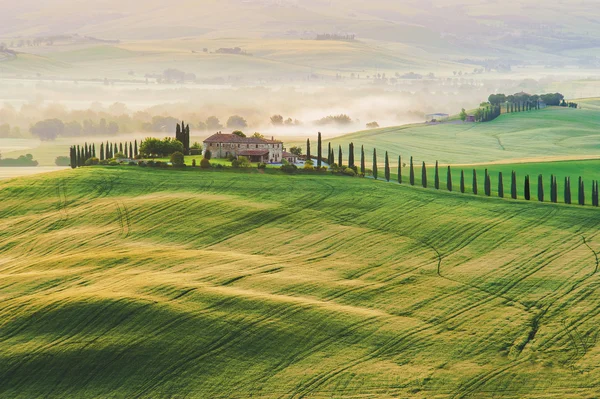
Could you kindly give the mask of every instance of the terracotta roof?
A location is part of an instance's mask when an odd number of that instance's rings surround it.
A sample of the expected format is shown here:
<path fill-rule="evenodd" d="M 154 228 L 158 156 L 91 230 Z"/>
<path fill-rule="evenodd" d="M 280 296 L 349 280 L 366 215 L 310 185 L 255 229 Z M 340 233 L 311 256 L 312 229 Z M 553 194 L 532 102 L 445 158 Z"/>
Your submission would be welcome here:
<path fill-rule="evenodd" d="M 283 157 L 296 157 L 298 156 L 292 153 L 286 152 L 284 151 L 283 153 Z"/>
<path fill-rule="evenodd" d="M 204 140 L 205 143 L 232 143 L 255 144 L 279 144 L 283 142 L 276 140 L 270 140 L 253 137 L 241 137 L 237 135 L 233 134 L 227 134 L 217 133 Z"/>
<path fill-rule="evenodd" d="M 270 151 L 266 150 L 241 150 L 243 151 L 239 151 L 237 154 L 241 156 L 261 156 L 268 155 Z"/>

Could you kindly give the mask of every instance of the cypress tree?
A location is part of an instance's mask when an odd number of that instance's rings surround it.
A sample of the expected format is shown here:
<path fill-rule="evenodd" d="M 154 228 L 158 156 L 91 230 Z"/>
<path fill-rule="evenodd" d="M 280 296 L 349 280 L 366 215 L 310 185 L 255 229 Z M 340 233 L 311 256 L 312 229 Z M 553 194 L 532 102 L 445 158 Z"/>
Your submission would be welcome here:
<path fill-rule="evenodd" d="M 105 148 L 105 156 L 104 158 L 106 159 L 110 159 L 111 158 L 109 150 L 109 144 L 107 140 Z"/>
<path fill-rule="evenodd" d="M 82 166 L 81 159 L 81 152 L 79 144 L 77 147 L 76 154 L 76 163 L 78 167 L 81 166 Z"/>
<path fill-rule="evenodd" d="M 398 159 L 398 168 L 397 172 L 398 178 L 398 183 L 401 184 L 402 184 L 402 169 L 401 156 L 399 156 Z"/>
<path fill-rule="evenodd" d="M 570 204 L 570 178 L 566 177 L 565 177 L 564 196 L 564 203 L 566 204 Z"/>
<path fill-rule="evenodd" d="M 116 142 L 113 147 L 113 157 L 119 152 L 118 150 L 118 146 Z"/>
<path fill-rule="evenodd" d="M 461 170 L 460 185 L 460 190 L 463 195 L 465 192 L 465 177 L 464 170 Z"/>
<path fill-rule="evenodd" d="M 123 154 L 123 144 L 121 143 L 119 143 L 119 153 Z"/>
<path fill-rule="evenodd" d="M 322 164 L 321 158 L 322 156 L 322 137 L 321 132 L 318 132 L 318 136 L 317 155 L 317 167 L 320 168 Z"/>
<path fill-rule="evenodd" d="M 516 172 L 514 171 L 512 171 L 511 182 L 511 198 L 513 199 L 517 199 L 517 183 Z"/>
<path fill-rule="evenodd" d="M 374 179 L 377 179 L 378 174 L 377 165 L 377 157 L 376 150 L 374 147 L 373 152 L 373 169 L 372 167 L 373 175 Z"/>
<path fill-rule="evenodd" d="M 307 139 L 306 148 L 306 160 L 310 160 L 311 158 L 311 156 L 310 139 Z"/>
<path fill-rule="evenodd" d="M 485 195 L 487 196 L 491 196 L 491 181 L 487 169 L 485 169 L 484 180 L 484 187 Z"/>
<path fill-rule="evenodd" d="M 525 199 L 529 201 L 531 197 L 530 194 L 530 179 L 529 175 L 526 175 L 524 185 L 524 195 Z"/>
<path fill-rule="evenodd" d="M 137 157 L 139 155 L 138 150 L 137 138 L 134 142 L 134 157 Z"/>
<path fill-rule="evenodd" d="M 385 171 L 384 169 L 385 177 L 386 181 L 389 182 L 390 180 L 390 165 L 389 160 L 388 153 L 386 150 L 385 157 Z"/>
<path fill-rule="evenodd" d="M 96 153 L 95 144 L 92 144 L 92 157 L 96 158 Z"/>
<path fill-rule="evenodd" d="M 364 176 L 366 169 L 366 165 L 364 149 L 364 145 L 362 146 L 361 147 L 361 174 L 363 174 Z"/>
<path fill-rule="evenodd" d="M 74 152 L 74 148 L 75 147 L 71 146 L 69 152 L 70 150 L 70 166 L 73 170 L 74 169 L 77 167 L 76 162 L 76 156 Z"/>
<path fill-rule="evenodd" d="M 100 149 L 100 160 L 104 160 L 105 158 L 104 145 L 102 142 L 100 145 L 99 151 Z"/>
<path fill-rule="evenodd" d="M 425 162 L 422 162 L 422 177 L 421 175 L 422 182 L 422 186 L 426 189 L 428 184 L 427 179 L 427 171 Z"/>
<path fill-rule="evenodd" d="M 410 185 L 414 186 L 415 184 L 415 178 L 414 169 L 413 158 L 411 155 L 410 162 L 410 174 L 409 179 Z"/>
<path fill-rule="evenodd" d="M 354 144 L 351 142 L 349 145 L 349 155 L 348 164 L 350 168 L 355 168 L 354 151 Z"/>
<path fill-rule="evenodd" d="M 598 181 L 593 181 L 593 191 L 592 195 L 593 199 L 593 206 L 598 207 L 600 206 L 600 203 Z"/>
<path fill-rule="evenodd" d="M 135 155 L 133 151 L 133 147 L 131 142 L 129 142 L 129 153 L 131 158 L 134 159 L 135 159 Z"/>
<path fill-rule="evenodd" d="M 472 182 L 473 188 L 473 194 L 477 195 L 478 193 L 478 187 L 477 178 L 477 174 L 475 169 L 473 169 L 473 184 Z"/>
<path fill-rule="evenodd" d="M 585 204 L 585 194 L 584 185 L 581 175 L 579 178 L 579 182 L 578 199 L 579 205 L 584 206 Z"/>
<path fill-rule="evenodd" d="M 555 180 L 555 179 L 554 175 L 551 175 L 550 196 L 550 201 L 553 203 L 557 202 L 556 201 Z"/>
<path fill-rule="evenodd" d="M 447 188 L 449 192 L 453 191 L 453 184 L 452 179 L 451 168 L 449 165 L 447 168 Z"/>
<path fill-rule="evenodd" d="M 176 130 L 176 134 L 175 139 L 183 143 L 183 141 L 181 135 L 181 127 L 179 123 L 177 123 Z"/>
<path fill-rule="evenodd" d="M 540 202 L 544 202 L 544 193 L 543 176 L 540 174 L 538 177 L 538 199 Z"/>
<path fill-rule="evenodd" d="M 329 166 L 331 166 L 334 162 L 332 158 L 331 157 L 331 144 L 330 142 L 328 143 L 327 156 Z"/>
<path fill-rule="evenodd" d="M 186 125 L 185 145 L 185 155 L 189 155 L 190 153 L 190 130 L 189 125 L 190 124 Z"/>
<path fill-rule="evenodd" d="M 124 152 L 125 158 L 129 158 L 128 153 L 128 146 L 126 141 L 124 147 Z"/>
<path fill-rule="evenodd" d="M 343 157 L 341 145 L 339 145 L 338 148 L 338 164 L 341 168 L 343 164 Z"/>
<path fill-rule="evenodd" d="M 438 161 L 436 161 L 435 168 L 434 185 L 436 187 L 434 188 L 439 190 L 440 184 L 439 174 L 438 165 Z"/>
<path fill-rule="evenodd" d="M 498 181 L 498 197 L 500 198 L 504 198 L 504 191 L 503 176 L 502 172 L 499 172 Z"/>

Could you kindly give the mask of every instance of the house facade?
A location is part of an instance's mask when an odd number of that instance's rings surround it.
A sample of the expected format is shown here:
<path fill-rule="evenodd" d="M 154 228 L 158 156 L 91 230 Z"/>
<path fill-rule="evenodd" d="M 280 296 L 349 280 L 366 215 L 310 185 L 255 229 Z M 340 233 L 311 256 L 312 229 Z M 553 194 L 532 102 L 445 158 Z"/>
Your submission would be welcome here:
<path fill-rule="evenodd" d="M 283 142 L 272 139 L 271 140 L 254 137 L 243 137 L 233 134 L 224 134 L 219 132 L 206 139 L 203 143 L 203 151 L 210 150 L 213 157 L 218 158 L 222 158 L 244 156 L 248 158 L 251 162 L 278 163 L 282 162 L 283 156 Z"/>

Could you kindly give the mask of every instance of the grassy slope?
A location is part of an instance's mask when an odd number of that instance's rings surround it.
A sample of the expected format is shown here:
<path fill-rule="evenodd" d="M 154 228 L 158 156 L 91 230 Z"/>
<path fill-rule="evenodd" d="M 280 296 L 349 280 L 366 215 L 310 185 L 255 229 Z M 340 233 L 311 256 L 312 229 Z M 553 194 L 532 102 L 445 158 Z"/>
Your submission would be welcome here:
<path fill-rule="evenodd" d="M 202 172 L 179 172 L 134 168 L 104 169 L 96 167 L 0 182 L 1 245 L 0 269 L 0 397 L 158 397 L 162 396 L 259 398 L 404 397 L 457 397 L 586 398 L 599 389 L 597 327 L 600 310 L 597 272 L 599 210 L 595 209 L 485 199 L 375 182 L 367 179 Z"/>
<path fill-rule="evenodd" d="M 575 109 L 550 108 L 543 110 L 503 115 L 493 122 L 474 124 L 445 124 L 432 126 L 414 125 L 379 129 L 354 133 L 336 138 L 330 141 L 337 147 L 340 143 L 346 151 L 348 143 L 353 142 L 359 147 L 364 144 L 368 155 L 375 146 L 380 154 L 389 150 L 391 158 L 396 158 L 400 154 L 406 157 L 412 156 L 419 161 L 433 162 L 437 160 L 446 164 L 486 163 L 502 160 L 520 160 L 527 158 L 564 156 L 568 157 L 597 156 L 600 149 L 600 124 L 598 111 Z"/>

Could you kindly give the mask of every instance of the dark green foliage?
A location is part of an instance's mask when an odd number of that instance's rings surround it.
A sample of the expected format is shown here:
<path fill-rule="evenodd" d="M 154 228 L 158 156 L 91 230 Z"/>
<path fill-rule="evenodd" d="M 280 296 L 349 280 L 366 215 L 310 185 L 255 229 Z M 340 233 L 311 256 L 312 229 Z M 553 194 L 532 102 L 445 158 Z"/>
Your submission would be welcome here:
<path fill-rule="evenodd" d="M 435 170 L 434 183 L 435 189 L 439 189 L 440 185 L 439 172 L 439 167 L 438 162 L 437 160 L 435 166 Z"/>
<path fill-rule="evenodd" d="M 460 187 L 460 192 L 464 194 L 465 192 L 465 177 L 464 170 L 461 170 Z"/>
<path fill-rule="evenodd" d="M 384 168 L 385 177 L 386 181 L 390 182 L 390 165 L 389 160 L 388 153 L 386 150 L 385 157 L 385 170 Z"/>
<path fill-rule="evenodd" d="M 104 160 L 105 158 L 105 154 L 104 145 L 105 144 L 101 143 L 99 148 L 100 154 L 99 160 L 100 158 L 100 160 Z"/>
<path fill-rule="evenodd" d="M 564 194 L 564 203 L 567 204 L 571 204 L 571 194 L 570 179 L 569 177 L 565 177 Z"/>
<path fill-rule="evenodd" d="M 491 196 L 491 180 L 487 169 L 485 169 L 484 180 L 484 191 L 486 196 Z"/>
<path fill-rule="evenodd" d="M 349 145 L 349 154 L 348 165 L 350 168 L 354 168 L 355 167 L 354 152 L 354 144 L 351 142 Z"/>
<path fill-rule="evenodd" d="M 154 138 L 147 138 L 141 143 L 140 148 L 140 153 L 148 157 L 162 157 L 169 156 L 175 152 L 179 152 L 183 153 L 184 151 L 182 143 L 170 137 L 167 137 L 162 140 Z"/>
<path fill-rule="evenodd" d="M 71 147 L 70 148 L 70 165 L 72 169 L 75 169 L 77 166 L 77 158 L 76 151 L 74 146 L 73 146 Z"/>
<path fill-rule="evenodd" d="M 306 148 L 306 160 L 310 160 L 311 158 L 311 152 L 310 139 L 307 139 Z"/>
<path fill-rule="evenodd" d="M 339 145 L 338 152 L 338 166 L 340 166 L 340 168 L 343 164 L 343 157 L 341 145 Z"/>
<path fill-rule="evenodd" d="M 121 143 L 119 143 L 119 153 L 123 154 L 123 144 Z"/>
<path fill-rule="evenodd" d="M 124 146 L 124 152 L 125 158 L 129 158 L 128 149 L 127 141 Z"/>
<path fill-rule="evenodd" d="M 138 151 L 138 147 L 137 140 L 135 140 L 134 143 L 134 157 L 137 157 L 139 155 Z"/>
<path fill-rule="evenodd" d="M 329 141 L 327 150 L 328 152 L 327 157 L 329 166 L 331 166 L 334 162 L 334 160 L 332 156 L 332 151 L 331 144 Z"/>
<path fill-rule="evenodd" d="M 427 179 L 427 171 L 425 162 L 422 162 L 422 186 L 425 188 L 427 188 L 428 184 Z"/>
<path fill-rule="evenodd" d="M 477 174 L 475 169 L 473 169 L 473 180 L 472 184 L 473 190 L 473 194 L 477 195 L 478 193 L 478 189 Z"/>
<path fill-rule="evenodd" d="M 131 142 L 129 142 L 129 154 L 130 158 L 134 159 L 135 157 L 135 155 L 133 151 L 133 147 Z"/>
<path fill-rule="evenodd" d="M 411 155 L 410 162 L 409 177 L 409 181 L 410 185 L 414 186 L 415 184 L 415 178 L 414 169 L 413 158 Z"/>
<path fill-rule="evenodd" d="M 529 201 L 531 199 L 530 184 L 530 178 L 528 174 L 526 177 L 525 175 L 524 188 L 524 198 Z"/>
<path fill-rule="evenodd" d="M 583 180 L 581 176 L 579 177 L 578 186 L 579 186 L 578 193 L 578 201 L 579 205 L 584 206 L 585 204 L 585 189 Z"/>
<path fill-rule="evenodd" d="M 447 187 L 448 191 L 453 191 L 453 185 L 451 172 L 451 168 L 449 165 L 447 168 Z"/>
<path fill-rule="evenodd" d="M 376 149 L 373 149 L 373 166 L 372 171 L 374 180 L 375 178 L 376 180 L 378 176 L 377 163 L 377 158 Z"/>
<path fill-rule="evenodd" d="M 544 191 L 543 180 L 543 176 L 540 174 L 538 177 L 538 201 L 543 202 L 544 202 Z"/>
<path fill-rule="evenodd" d="M 364 146 L 361 146 L 361 164 L 360 168 L 361 170 L 361 174 L 363 174 L 364 176 L 366 169 L 366 163 L 364 150 Z"/>
<path fill-rule="evenodd" d="M 557 192 L 556 179 L 554 175 L 551 175 L 550 194 L 550 200 L 552 203 L 556 203 L 557 201 Z"/>
<path fill-rule="evenodd" d="M 402 167 L 401 156 L 399 156 L 398 159 L 398 167 L 397 171 L 398 183 L 401 184 L 402 184 Z"/>
<path fill-rule="evenodd" d="M 498 197 L 500 198 L 504 198 L 504 189 L 503 176 L 502 172 L 499 172 L 498 181 Z"/>
<path fill-rule="evenodd" d="M 317 166 L 319 169 L 322 165 L 322 158 L 321 160 L 322 154 L 322 137 L 321 132 L 318 132 L 318 136 L 317 155 Z"/>
<path fill-rule="evenodd" d="M 95 158 L 96 158 L 96 153 L 95 144 L 92 144 L 92 152 L 91 156 Z"/>
<path fill-rule="evenodd" d="M 592 184 L 592 205 L 596 207 L 600 206 L 600 204 L 599 199 L 600 201 L 599 194 L 598 189 L 599 189 L 598 185 L 598 181 L 593 181 Z"/>
<path fill-rule="evenodd" d="M 514 171 L 512 171 L 511 182 L 511 198 L 513 199 L 517 199 L 517 179 L 516 172 Z"/>

